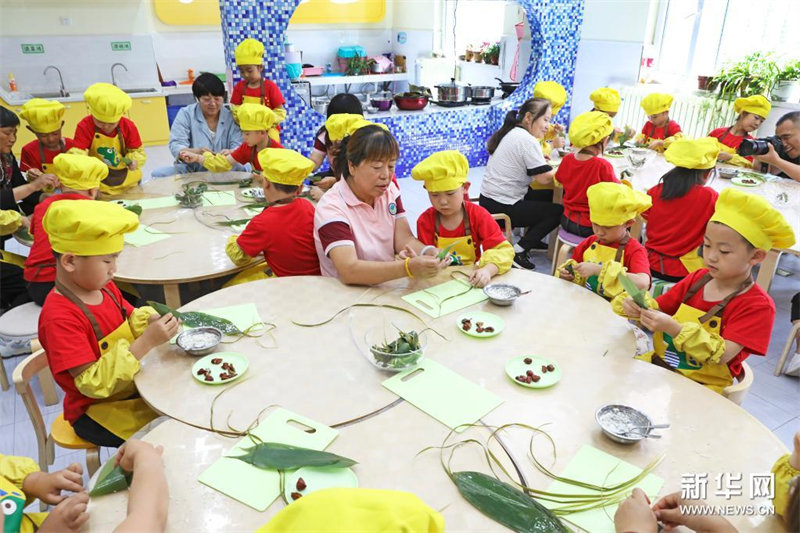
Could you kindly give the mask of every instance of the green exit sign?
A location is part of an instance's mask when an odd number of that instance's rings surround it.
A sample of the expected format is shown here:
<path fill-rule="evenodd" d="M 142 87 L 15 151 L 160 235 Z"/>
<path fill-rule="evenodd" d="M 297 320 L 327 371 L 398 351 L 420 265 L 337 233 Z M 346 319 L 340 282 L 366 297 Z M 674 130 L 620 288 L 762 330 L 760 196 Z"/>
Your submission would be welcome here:
<path fill-rule="evenodd" d="M 112 51 L 131 51 L 132 47 L 130 41 L 111 41 L 111 47 Z"/>
<path fill-rule="evenodd" d="M 21 49 L 23 54 L 44 54 L 44 48 L 43 44 L 39 43 L 21 43 Z"/>

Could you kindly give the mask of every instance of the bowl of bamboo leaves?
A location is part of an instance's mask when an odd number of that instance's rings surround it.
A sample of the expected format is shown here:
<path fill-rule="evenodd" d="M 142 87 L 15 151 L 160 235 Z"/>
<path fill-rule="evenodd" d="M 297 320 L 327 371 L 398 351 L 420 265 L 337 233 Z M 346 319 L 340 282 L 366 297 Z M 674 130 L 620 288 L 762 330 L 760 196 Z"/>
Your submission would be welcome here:
<path fill-rule="evenodd" d="M 399 372 L 414 367 L 422 356 L 427 343 L 426 333 L 410 329 L 403 330 L 393 325 L 389 327 L 379 326 L 368 329 L 365 335 L 365 342 L 368 347 L 371 356 L 369 360 L 375 366 L 381 369 L 395 372 Z"/>

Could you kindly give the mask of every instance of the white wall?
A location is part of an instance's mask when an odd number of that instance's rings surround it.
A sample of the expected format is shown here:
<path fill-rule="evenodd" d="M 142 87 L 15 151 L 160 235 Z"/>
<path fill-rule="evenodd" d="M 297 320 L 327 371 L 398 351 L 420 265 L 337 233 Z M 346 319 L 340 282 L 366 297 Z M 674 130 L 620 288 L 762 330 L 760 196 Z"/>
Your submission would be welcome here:
<path fill-rule="evenodd" d="M 585 0 L 583 23 L 581 30 L 581 39 L 610 41 L 633 42 L 644 42 L 647 34 L 650 10 L 657 4 L 657 0 Z"/>

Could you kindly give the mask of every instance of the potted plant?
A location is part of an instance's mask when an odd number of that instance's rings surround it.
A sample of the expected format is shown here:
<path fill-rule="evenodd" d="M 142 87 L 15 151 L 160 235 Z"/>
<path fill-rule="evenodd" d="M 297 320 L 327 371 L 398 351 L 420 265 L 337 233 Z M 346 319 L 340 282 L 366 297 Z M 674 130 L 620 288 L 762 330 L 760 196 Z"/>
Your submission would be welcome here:
<path fill-rule="evenodd" d="M 500 43 L 498 42 L 486 45 L 484 52 L 484 56 L 486 63 L 490 63 L 494 65 L 498 65 L 499 61 L 500 49 Z"/>
<path fill-rule="evenodd" d="M 786 63 L 776 77 L 776 84 L 772 91 L 772 97 L 776 100 L 795 103 L 800 101 L 800 59 Z"/>
<path fill-rule="evenodd" d="M 737 62 L 727 65 L 711 81 L 712 86 L 719 91 L 718 97 L 724 99 L 731 100 L 738 96 L 745 96 L 755 94 L 769 94 L 775 83 L 780 70 L 774 58 L 774 52 L 754 52 Z"/>
<path fill-rule="evenodd" d="M 472 61 L 474 56 L 474 48 L 472 44 L 468 44 L 465 55 L 465 60 L 468 61 Z"/>
<path fill-rule="evenodd" d="M 359 56 L 355 56 L 347 59 L 347 68 L 345 74 L 349 76 L 368 74 L 371 67 L 371 62 L 375 62 L 370 58 Z"/>

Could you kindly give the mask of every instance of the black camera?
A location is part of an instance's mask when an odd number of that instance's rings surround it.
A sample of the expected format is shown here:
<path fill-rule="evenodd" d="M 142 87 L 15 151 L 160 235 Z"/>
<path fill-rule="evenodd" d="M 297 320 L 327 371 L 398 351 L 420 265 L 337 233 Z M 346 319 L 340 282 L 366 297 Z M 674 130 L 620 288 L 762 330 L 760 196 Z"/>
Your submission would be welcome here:
<path fill-rule="evenodd" d="M 771 144 L 779 155 L 783 153 L 783 144 L 779 137 L 775 136 L 771 136 L 760 139 L 743 139 L 737 150 L 738 154 L 745 157 L 756 155 L 758 156 L 767 154 L 769 150 L 768 147 Z"/>

